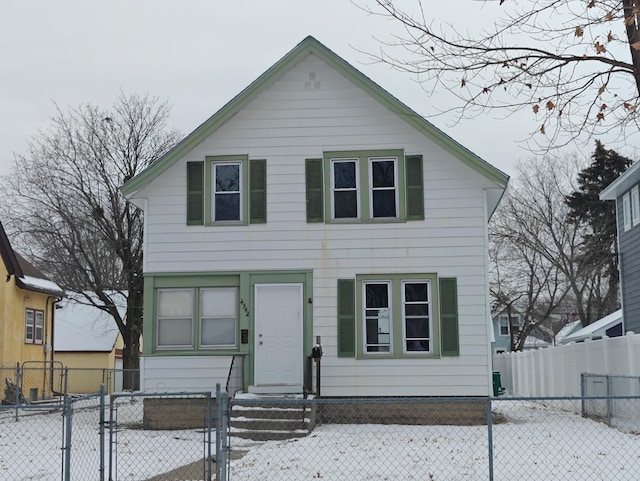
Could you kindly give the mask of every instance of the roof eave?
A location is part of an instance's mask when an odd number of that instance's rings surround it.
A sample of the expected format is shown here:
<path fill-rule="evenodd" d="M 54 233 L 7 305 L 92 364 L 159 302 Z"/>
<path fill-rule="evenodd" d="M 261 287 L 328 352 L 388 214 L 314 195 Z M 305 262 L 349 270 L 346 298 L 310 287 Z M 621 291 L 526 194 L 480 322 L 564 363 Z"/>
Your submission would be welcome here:
<path fill-rule="evenodd" d="M 172 149 L 146 169 L 125 183 L 121 188 L 123 195 L 129 199 L 133 198 L 141 189 L 170 167 L 177 160 L 191 150 L 216 130 L 269 85 L 274 82 L 294 65 L 310 54 L 314 54 L 337 70 L 405 121 L 474 170 L 495 183 L 498 188 L 506 188 L 509 179 L 507 175 L 470 151 L 433 125 L 336 54 L 314 38 L 307 37 L 224 106 L 187 136 Z"/>

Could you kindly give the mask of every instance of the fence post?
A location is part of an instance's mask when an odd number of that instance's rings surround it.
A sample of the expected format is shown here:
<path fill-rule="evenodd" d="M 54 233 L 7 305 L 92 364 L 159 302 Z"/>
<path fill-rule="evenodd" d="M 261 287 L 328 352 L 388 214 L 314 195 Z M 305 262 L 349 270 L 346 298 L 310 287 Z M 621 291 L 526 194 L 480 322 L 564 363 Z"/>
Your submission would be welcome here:
<path fill-rule="evenodd" d="M 109 429 L 109 481 L 111 481 L 114 479 L 113 458 L 113 449 L 114 445 L 113 441 L 114 419 L 114 394 L 110 394 L 110 406 Z"/>
<path fill-rule="evenodd" d="M 70 396 L 65 395 L 64 402 L 63 412 L 65 415 L 66 427 L 65 425 L 64 456 L 63 468 L 64 472 L 64 481 L 71 481 L 71 450 L 72 428 L 72 416 L 73 418 L 72 410 L 73 410 Z"/>
<path fill-rule="evenodd" d="M 581 373 L 580 375 L 581 381 L 580 380 L 581 390 L 581 416 L 585 418 L 586 408 L 586 403 L 585 399 L 586 391 L 586 380 L 585 373 Z"/>
<path fill-rule="evenodd" d="M 100 424 L 99 428 L 100 444 L 100 481 L 105 481 L 105 385 L 101 383 L 100 390 Z"/>
<path fill-rule="evenodd" d="M 612 398 L 611 400 L 612 392 L 612 377 L 608 374 L 605 376 L 606 382 L 607 408 L 607 424 L 610 428 L 612 425 Z"/>
<path fill-rule="evenodd" d="M 222 459 L 222 444 L 221 439 L 223 427 L 222 418 L 222 394 L 219 382 L 216 385 L 216 456 L 215 460 L 216 468 L 216 481 L 220 481 L 222 478 L 223 463 L 221 463 Z"/>
<path fill-rule="evenodd" d="M 489 477 L 489 481 L 494 481 L 494 468 L 493 464 L 494 460 L 493 451 L 493 444 L 492 421 L 492 402 L 491 398 L 488 398 L 487 407 L 487 419 L 488 441 L 488 457 Z"/>
<path fill-rule="evenodd" d="M 207 431 L 206 438 L 207 447 L 206 456 L 207 459 L 205 464 L 206 470 L 205 476 L 207 481 L 212 481 L 212 473 L 211 466 L 212 462 L 211 443 L 212 418 L 211 413 L 212 401 L 211 392 L 208 392 L 206 399 L 206 427 Z"/>

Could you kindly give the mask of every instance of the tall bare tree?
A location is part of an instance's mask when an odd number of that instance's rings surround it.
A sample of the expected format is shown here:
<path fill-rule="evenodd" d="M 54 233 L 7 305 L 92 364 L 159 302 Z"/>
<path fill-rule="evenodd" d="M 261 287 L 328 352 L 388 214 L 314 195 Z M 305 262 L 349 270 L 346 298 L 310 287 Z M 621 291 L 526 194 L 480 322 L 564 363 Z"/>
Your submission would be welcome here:
<path fill-rule="evenodd" d="M 65 290 L 76 293 L 74 297 L 105 311 L 113 317 L 124 340 L 123 363 L 125 369 L 124 388 L 138 389 L 139 378 L 133 370 L 138 370 L 142 319 L 143 283 L 142 264 L 143 219 L 141 211 L 125 201 L 119 191 L 121 185 L 160 157 L 176 143 L 179 137 L 177 132 L 166 128 L 170 106 L 154 97 L 121 94 L 109 110 L 88 103 L 64 112 L 59 109 L 50 126 L 33 137 L 25 154 L 16 156 L 13 172 L 2 179 L 4 209 L 3 217 L 13 229 L 14 236 L 35 263 Z M 121 316 L 117 308 L 122 301 L 119 296 L 126 298 L 126 316 Z"/>
<path fill-rule="evenodd" d="M 625 139 L 639 130 L 640 80 L 640 0 L 475 0 L 458 1 L 460 13 L 453 18 L 433 20 L 430 9 L 438 0 L 417 0 L 408 3 L 397 0 L 356 0 L 369 13 L 390 18 L 402 27 L 402 33 L 383 40 L 381 50 L 373 58 L 415 75 L 428 92 L 447 90 L 460 100 L 456 107 L 460 119 L 477 115 L 493 109 L 512 111 L 525 109 L 532 113 L 536 127 L 529 130 L 533 140 L 546 147 L 563 145 L 585 134 L 587 138 L 608 132 L 611 138 Z M 481 3 L 483 16 L 491 22 L 482 25 L 470 10 Z"/>

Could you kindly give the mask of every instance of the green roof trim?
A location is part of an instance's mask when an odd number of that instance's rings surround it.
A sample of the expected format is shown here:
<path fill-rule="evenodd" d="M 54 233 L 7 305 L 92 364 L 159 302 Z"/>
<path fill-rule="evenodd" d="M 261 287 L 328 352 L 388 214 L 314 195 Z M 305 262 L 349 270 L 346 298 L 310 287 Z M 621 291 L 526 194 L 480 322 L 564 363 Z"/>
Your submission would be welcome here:
<path fill-rule="evenodd" d="M 310 54 L 314 54 L 417 130 L 442 147 L 475 171 L 505 188 L 509 179 L 507 175 L 464 147 L 393 96 L 365 75 L 314 38 L 309 35 L 288 53 L 180 142 L 172 149 L 146 169 L 125 183 L 120 189 L 125 196 L 131 196 L 169 168 L 176 161 L 194 148 L 239 111 L 259 94 L 280 78 L 294 66 Z"/>

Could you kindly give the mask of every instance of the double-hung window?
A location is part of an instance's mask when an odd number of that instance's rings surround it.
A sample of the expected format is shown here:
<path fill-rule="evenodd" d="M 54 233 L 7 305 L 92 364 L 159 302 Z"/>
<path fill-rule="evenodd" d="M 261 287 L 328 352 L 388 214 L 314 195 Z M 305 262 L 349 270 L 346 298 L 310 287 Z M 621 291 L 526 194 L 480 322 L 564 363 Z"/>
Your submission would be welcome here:
<path fill-rule="evenodd" d="M 355 159 L 331 159 L 331 166 L 332 192 L 332 211 L 334 219 L 360 219 L 360 212 L 358 172 L 359 159 Z"/>
<path fill-rule="evenodd" d="M 242 191 L 241 162 L 213 162 L 211 171 L 212 173 L 212 222 L 239 222 L 243 219 L 241 215 L 242 209 L 242 200 L 241 193 Z"/>
<path fill-rule="evenodd" d="M 626 192 L 622 197 L 623 217 L 623 223 L 624 231 L 628 231 L 631 227 L 632 221 L 631 210 L 630 193 Z"/>
<path fill-rule="evenodd" d="M 390 286 L 390 282 L 363 282 L 364 311 L 363 316 L 365 320 L 364 324 L 365 334 L 365 352 L 370 353 L 381 352 L 390 353 L 392 344 L 391 333 L 391 321 L 392 317 L 390 299 L 391 299 Z"/>
<path fill-rule="evenodd" d="M 369 157 L 370 216 L 372 219 L 395 218 L 399 218 L 398 205 L 398 198 L 399 194 L 398 189 L 397 171 L 398 161 L 397 157 Z"/>
<path fill-rule="evenodd" d="M 203 288 L 200 292 L 200 347 L 209 347 L 234 346 L 236 341 L 236 321 L 237 299 L 237 289 L 233 288 Z"/>
<path fill-rule="evenodd" d="M 438 278 L 436 274 L 383 274 L 357 275 L 355 280 L 345 279 L 338 280 L 338 356 L 343 357 L 367 357 L 384 356 L 403 357 L 421 355 L 430 356 L 459 356 L 457 302 L 457 284 L 455 278 Z"/>
<path fill-rule="evenodd" d="M 430 281 L 403 281 L 402 285 L 403 303 L 404 352 L 427 352 L 431 351 L 431 322 Z"/>
<path fill-rule="evenodd" d="M 508 336 L 510 331 L 509 326 L 509 320 L 507 316 L 500 316 L 499 321 L 499 330 L 500 336 Z"/>
<path fill-rule="evenodd" d="M 631 217 L 632 225 L 635 226 L 640 223 L 640 196 L 638 184 L 631 189 L 631 197 L 630 201 L 631 213 Z"/>
<path fill-rule="evenodd" d="M 323 158 L 307 159 L 305 165 L 307 222 L 392 222 L 424 220 L 424 179 L 422 155 L 405 155 L 401 149 L 387 150 L 355 151 L 332 151 L 323 153 Z"/>
<path fill-rule="evenodd" d="M 44 312 L 39 310 L 27 309 L 25 315 L 25 343 L 42 344 L 43 342 L 44 320 Z"/>
<path fill-rule="evenodd" d="M 161 349 L 185 349 L 189 350 L 198 349 L 232 348 L 236 345 L 238 298 L 237 287 L 203 287 L 201 288 L 176 288 L 158 289 L 157 293 L 156 348 Z"/>

